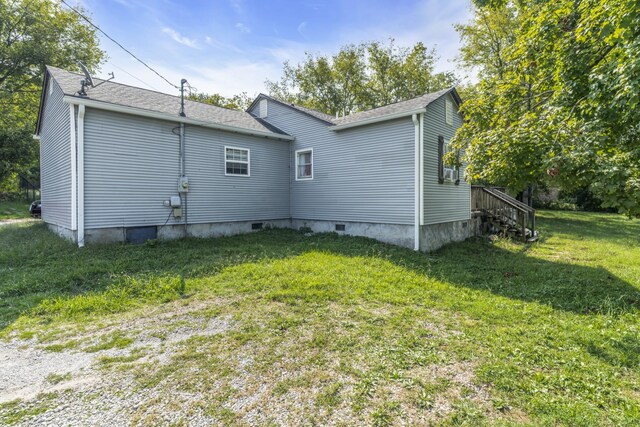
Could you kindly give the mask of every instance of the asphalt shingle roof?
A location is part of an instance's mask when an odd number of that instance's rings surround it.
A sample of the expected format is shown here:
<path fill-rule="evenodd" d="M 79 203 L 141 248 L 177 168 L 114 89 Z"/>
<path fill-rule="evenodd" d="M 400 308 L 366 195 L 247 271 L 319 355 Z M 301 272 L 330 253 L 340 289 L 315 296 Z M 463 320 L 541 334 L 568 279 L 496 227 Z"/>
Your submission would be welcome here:
<path fill-rule="evenodd" d="M 336 126 L 349 124 L 371 119 L 379 118 L 396 114 L 424 108 L 432 102 L 449 92 L 454 91 L 453 87 L 424 95 L 412 99 L 391 104 L 337 118 L 319 111 L 308 108 L 295 104 L 282 101 L 264 94 L 258 96 L 270 99 L 319 119 L 331 125 L 336 125 Z"/>
<path fill-rule="evenodd" d="M 332 122 L 336 125 L 344 125 L 365 120 L 381 117 L 414 110 L 426 107 L 427 105 L 449 92 L 453 90 L 453 88 L 449 88 L 440 91 L 427 94 L 408 100 L 395 103 L 365 111 L 355 113 L 342 117 L 333 119 Z"/>
<path fill-rule="evenodd" d="M 86 89 L 87 96 L 81 96 L 77 93 L 81 87 L 80 82 L 85 76 L 54 67 L 48 66 L 47 69 L 66 95 L 81 98 L 156 112 L 179 118 L 180 97 L 163 93 L 94 78 L 94 83 L 101 86 Z M 273 126 L 269 126 L 248 113 L 243 111 L 228 109 L 185 99 L 185 112 L 187 118 L 213 124 L 221 124 L 242 129 L 277 134 L 286 134 Z"/>

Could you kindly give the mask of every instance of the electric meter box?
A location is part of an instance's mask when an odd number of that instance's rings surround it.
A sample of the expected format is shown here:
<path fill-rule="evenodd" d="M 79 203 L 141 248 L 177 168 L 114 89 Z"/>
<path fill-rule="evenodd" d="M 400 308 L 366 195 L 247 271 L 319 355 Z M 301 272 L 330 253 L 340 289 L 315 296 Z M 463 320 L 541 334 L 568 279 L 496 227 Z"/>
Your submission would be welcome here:
<path fill-rule="evenodd" d="M 184 193 L 188 192 L 189 188 L 189 184 L 188 177 L 184 176 L 182 177 L 180 177 L 178 183 L 178 191 L 182 193 Z"/>
<path fill-rule="evenodd" d="M 170 207 L 175 208 L 180 208 L 181 206 L 181 200 L 180 196 L 171 196 L 170 201 Z"/>

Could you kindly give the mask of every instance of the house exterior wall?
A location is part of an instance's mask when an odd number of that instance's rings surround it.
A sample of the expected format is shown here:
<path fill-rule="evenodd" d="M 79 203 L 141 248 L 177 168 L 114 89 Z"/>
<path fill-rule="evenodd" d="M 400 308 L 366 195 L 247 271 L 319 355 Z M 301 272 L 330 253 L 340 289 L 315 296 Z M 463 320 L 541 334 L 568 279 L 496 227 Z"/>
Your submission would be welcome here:
<path fill-rule="evenodd" d="M 447 97 L 456 105 L 451 95 L 447 94 L 428 105 L 423 118 L 423 136 L 424 172 L 423 196 L 424 204 L 424 225 L 470 220 L 471 211 L 471 185 L 465 181 L 463 176 L 464 168 L 461 168 L 461 175 L 460 184 L 456 185 L 452 182 L 445 182 L 441 185 L 438 181 L 438 136 L 442 135 L 446 141 L 453 138 L 457 129 L 462 125 L 462 117 L 459 113 L 453 115 L 453 126 L 445 123 L 445 101 Z"/>
<path fill-rule="evenodd" d="M 296 219 L 326 221 L 347 221 L 365 223 L 413 224 L 414 200 L 414 127 L 410 117 L 337 132 L 329 129 L 326 123 L 269 99 L 266 121 L 295 137 L 291 150 L 291 218 Z M 313 148 L 313 180 L 296 180 L 295 161 L 295 151 Z M 258 114 L 257 105 L 253 114 Z"/>
<path fill-rule="evenodd" d="M 41 183 L 42 218 L 46 223 L 67 229 L 71 229 L 71 141 L 70 107 L 62 101 L 63 93 L 53 79 L 49 79 L 47 87 L 43 88 L 45 92 L 44 105 L 42 120 L 42 128 L 40 135 Z"/>
<path fill-rule="evenodd" d="M 178 195 L 179 159 L 179 141 L 177 123 L 88 108 L 85 117 L 85 229 L 180 224 L 184 219 L 169 218 L 170 209 L 162 205 L 163 201 Z M 289 198 L 287 192 L 289 169 L 289 143 L 190 126 L 186 126 L 186 174 L 189 179 L 189 191 L 187 195 L 187 214 L 189 224 L 289 218 Z M 250 149 L 250 177 L 225 176 L 224 145 Z"/>

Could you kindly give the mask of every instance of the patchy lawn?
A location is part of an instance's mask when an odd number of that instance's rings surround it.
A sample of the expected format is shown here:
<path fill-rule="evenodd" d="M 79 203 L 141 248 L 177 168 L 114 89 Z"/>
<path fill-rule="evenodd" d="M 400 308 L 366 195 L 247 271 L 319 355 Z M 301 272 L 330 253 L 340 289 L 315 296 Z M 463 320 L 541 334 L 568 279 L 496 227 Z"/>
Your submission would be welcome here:
<path fill-rule="evenodd" d="M 31 202 L 25 201 L 0 201 L 0 221 L 7 220 L 21 219 L 26 218 L 30 218 L 29 207 Z"/>
<path fill-rule="evenodd" d="M 269 230 L 236 237 L 206 240 L 196 239 L 140 245 L 89 246 L 81 250 L 49 233 L 41 223 L 0 227 L 0 424 L 164 425 L 355 425 L 433 424 L 438 425 L 541 425 L 604 426 L 637 425 L 640 414 L 640 222 L 613 215 L 570 212 L 541 212 L 539 218 L 542 241 L 528 246 L 501 240 L 475 239 L 426 255 L 365 239 L 323 234 L 308 236 L 289 230 Z"/>

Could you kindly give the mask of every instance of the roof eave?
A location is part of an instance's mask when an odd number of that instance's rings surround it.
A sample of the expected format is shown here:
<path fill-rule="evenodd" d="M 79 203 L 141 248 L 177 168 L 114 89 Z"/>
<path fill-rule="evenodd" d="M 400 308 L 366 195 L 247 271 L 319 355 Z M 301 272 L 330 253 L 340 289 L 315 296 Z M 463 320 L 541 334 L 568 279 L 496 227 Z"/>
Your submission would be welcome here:
<path fill-rule="evenodd" d="M 50 79 L 50 75 L 49 71 L 45 67 L 45 71 L 44 73 L 40 99 L 40 104 L 39 106 L 34 136 L 39 136 L 41 128 L 44 111 L 44 107 L 46 92 L 47 85 Z"/>
<path fill-rule="evenodd" d="M 76 96 L 64 95 L 63 101 L 70 104 L 81 105 L 102 110 L 117 112 L 145 117 L 194 125 L 236 133 L 287 141 L 291 141 L 296 139 L 290 135 L 259 131 L 216 123 L 192 119 L 188 117 L 174 116 L 164 113 L 116 104 L 77 97 Z"/>
<path fill-rule="evenodd" d="M 357 121 L 340 125 L 329 126 L 329 129 L 336 131 L 356 127 L 367 125 L 400 118 L 411 116 L 414 114 L 420 114 L 426 112 L 426 108 L 422 108 L 406 111 L 400 112 L 387 115 L 370 118 Z"/>

